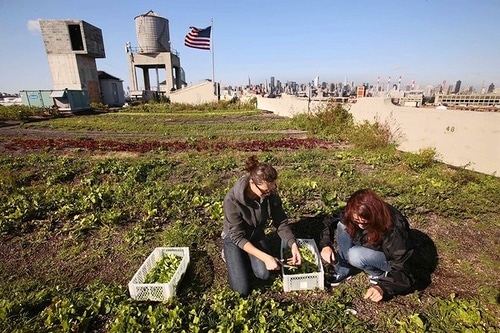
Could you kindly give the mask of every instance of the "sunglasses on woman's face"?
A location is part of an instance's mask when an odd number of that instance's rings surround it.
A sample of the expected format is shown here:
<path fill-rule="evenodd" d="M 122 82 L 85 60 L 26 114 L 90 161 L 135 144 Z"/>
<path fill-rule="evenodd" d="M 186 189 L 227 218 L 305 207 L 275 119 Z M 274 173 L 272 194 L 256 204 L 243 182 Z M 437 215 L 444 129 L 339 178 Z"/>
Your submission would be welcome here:
<path fill-rule="evenodd" d="M 261 193 L 262 196 L 267 196 L 274 192 L 276 190 L 277 186 L 276 184 L 271 188 L 269 187 L 269 183 L 265 183 L 268 184 L 268 188 L 267 189 L 263 189 L 257 185 L 257 183 L 255 181 L 253 182 L 256 187 Z"/>
<path fill-rule="evenodd" d="M 365 219 L 356 214 L 353 214 L 353 219 L 355 223 L 360 224 L 368 224 L 369 222 Z"/>

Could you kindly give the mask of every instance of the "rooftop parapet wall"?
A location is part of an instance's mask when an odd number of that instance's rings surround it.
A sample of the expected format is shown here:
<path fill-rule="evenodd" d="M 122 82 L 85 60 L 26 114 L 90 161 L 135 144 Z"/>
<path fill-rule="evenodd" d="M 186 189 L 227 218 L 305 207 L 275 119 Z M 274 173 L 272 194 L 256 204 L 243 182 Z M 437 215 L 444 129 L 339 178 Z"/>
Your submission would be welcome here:
<path fill-rule="evenodd" d="M 191 86 L 187 87 L 174 91 L 170 92 L 170 98 L 171 102 L 176 103 L 180 103 L 193 104 L 197 105 L 199 104 L 217 102 L 218 98 L 214 91 L 214 85 L 211 81 L 207 81 Z"/>
<path fill-rule="evenodd" d="M 392 132 L 402 134 L 398 141 L 401 151 L 416 152 L 423 149 L 432 148 L 436 150 L 438 159 L 444 163 L 500 177 L 500 112 L 479 112 L 448 110 L 440 110 L 433 108 L 421 108 L 398 106 L 392 104 L 389 98 L 359 98 L 355 104 L 349 104 L 349 111 L 357 122 L 364 121 L 386 123 L 390 126 Z M 289 96 L 285 98 L 274 99 L 257 96 L 257 105 L 259 109 L 271 111 L 281 116 L 291 117 L 298 113 L 310 112 L 325 102 L 310 102 L 306 99 L 300 99 Z"/>

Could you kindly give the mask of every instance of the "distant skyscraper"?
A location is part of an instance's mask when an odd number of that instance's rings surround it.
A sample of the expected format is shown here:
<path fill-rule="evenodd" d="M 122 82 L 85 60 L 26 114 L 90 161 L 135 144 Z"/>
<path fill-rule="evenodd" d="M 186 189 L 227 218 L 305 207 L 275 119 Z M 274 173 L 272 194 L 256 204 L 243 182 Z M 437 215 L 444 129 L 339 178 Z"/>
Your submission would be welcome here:
<path fill-rule="evenodd" d="M 282 93 L 282 84 L 280 80 L 277 80 L 276 83 L 276 92 L 277 94 Z"/>
<path fill-rule="evenodd" d="M 455 94 L 458 94 L 460 92 L 461 84 L 461 80 L 458 80 L 456 83 L 454 91 Z"/>
<path fill-rule="evenodd" d="M 427 96 L 431 96 L 433 93 L 434 87 L 431 85 L 427 85 L 424 90 L 424 95 Z"/>
<path fill-rule="evenodd" d="M 314 80 L 314 87 L 318 88 L 319 86 L 319 76 L 317 76 Z"/>
<path fill-rule="evenodd" d="M 487 92 L 489 93 L 493 93 L 493 92 L 495 89 L 495 85 L 492 83 L 491 83 L 488 88 Z"/>

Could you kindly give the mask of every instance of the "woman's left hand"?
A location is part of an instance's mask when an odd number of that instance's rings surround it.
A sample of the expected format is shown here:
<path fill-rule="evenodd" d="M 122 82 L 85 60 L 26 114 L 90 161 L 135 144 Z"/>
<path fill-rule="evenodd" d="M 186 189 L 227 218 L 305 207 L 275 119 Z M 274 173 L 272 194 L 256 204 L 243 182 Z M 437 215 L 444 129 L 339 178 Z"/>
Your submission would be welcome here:
<path fill-rule="evenodd" d="M 298 245 L 295 243 L 291 246 L 292 258 L 289 259 L 288 262 L 291 265 L 297 265 L 297 266 L 302 264 L 302 257 L 299 250 Z"/>
<path fill-rule="evenodd" d="M 368 299 L 375 302 L 379 302 L 383 299 L 383 295 L 384 293 L 381 287 L 377 286 L 374 286 L 369 288 L 364 297 L 366 299 Z"/>

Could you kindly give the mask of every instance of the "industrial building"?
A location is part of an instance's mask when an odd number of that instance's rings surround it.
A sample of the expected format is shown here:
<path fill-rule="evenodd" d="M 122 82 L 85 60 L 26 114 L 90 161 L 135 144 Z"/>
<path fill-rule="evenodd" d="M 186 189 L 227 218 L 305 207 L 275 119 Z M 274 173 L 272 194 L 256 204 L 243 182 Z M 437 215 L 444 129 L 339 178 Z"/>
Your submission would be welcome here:
<path fill-rule="evenodd" d="M 52 78 L 53 86 L 54 90 L 87 90 L 91 102 L 100 102 L 100 93 L 97 69 L 95 58 L 105 58 L 105 54 L 102 33 L 100 29 L 80 20 L 39 20 L 40 25 Z"/>
<path fill-rule="evenodd" d="M 493 108 L 500 109 L 500 94 L 452 94 L 450 95 L 436 94 L 434 104 L 437 105 L 449 106 L 468 107 L 472 107 L 476 108 L 478 107 Z"/>
<path fill-rule="evenodd" d="M 133 46 L 130 42 L 126 42 L 126 49 L 130 76 L 131 88 L 129 95 L 131 99 L 146 101 L 159 95 L 168 97 L 171 102 L 178 103 L 198 104 L 210 102 L 217 102 L 220 98 L 220 85 L 210 81 L 205 81 L 187 87 L 184 69 L 181 67 L 179 52 L 172 48 L 170 42 L 169 21 L 151 10 L 134 18 L 135 23 L 138 46 Z"/>
<path fill-rule="evenodd" d="M 132 95 L 134 91 L 145 90 L 155 90 L 164 94 L 173 90 L 179 89 L 186 85 L 183 71 L 180 64 L 180 58 L 178 52 L 171 48 L 169 28 L 169 21 L 153 11 L 149 11 L 134 18 L 136 30 L 138 46 L 134 47 L 128 42 L 126 48 L 128 56 L 128 61 Z M 139 85 L 137 70 L 141 70 L 143 82 Z M 151 71 L 154 71 L 156 80 L 151 83 Z M 160 74 L 165 78 L 165 80 L 160 79 Z"/>
<path fill-rule="evenodd" d="M 122 80 L 98 71 L 95 58 L 105 58 L 104 44 L 101 29 L 81 20 L 39 20 L 52 79 L 53 87 L 50 96 L 54 100 L 53 104 L 63 110 L 74 111 L 89 109 L 91 103 L 103 103 L 113 106 L 122 106 L 124 102 L 124 94 Z M 36 92 L 27 92 L 27 100 L 35 101 Z M 45 94 L 45 90 L 40 93 Z"/>

